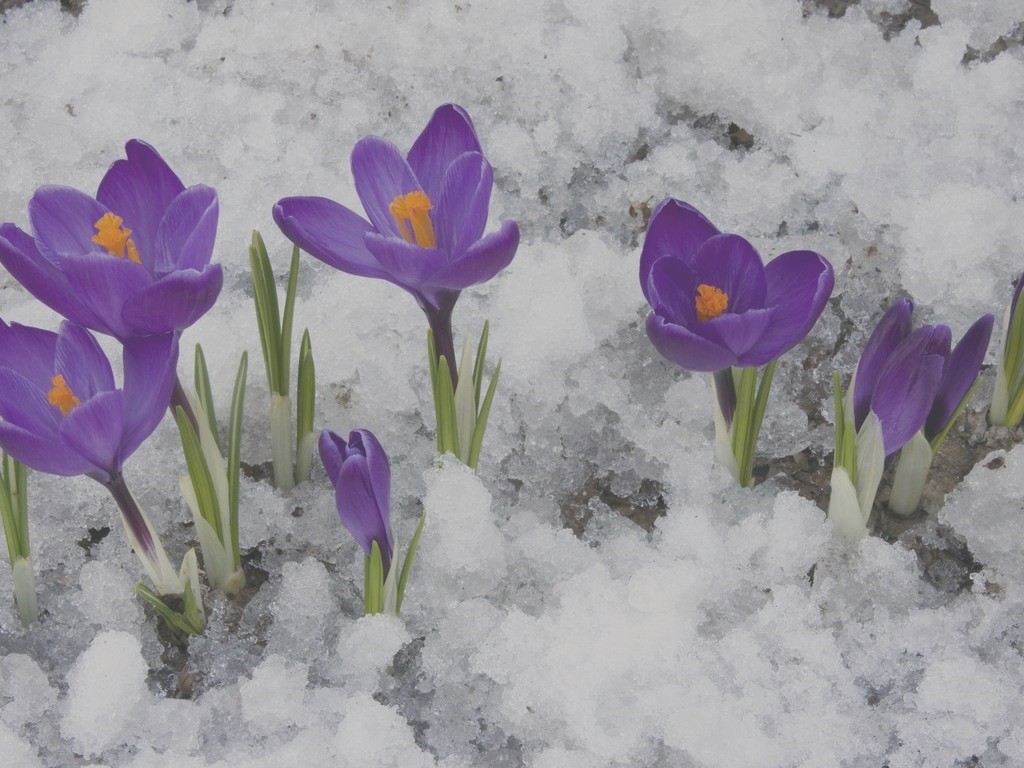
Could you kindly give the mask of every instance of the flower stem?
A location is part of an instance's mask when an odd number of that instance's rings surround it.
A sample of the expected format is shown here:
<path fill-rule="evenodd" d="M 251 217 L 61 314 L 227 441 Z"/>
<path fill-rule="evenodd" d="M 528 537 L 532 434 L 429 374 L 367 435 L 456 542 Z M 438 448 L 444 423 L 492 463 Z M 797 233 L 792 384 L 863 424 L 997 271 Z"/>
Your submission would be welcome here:
<path fill-rule="evenodd" d="M 721 413 L 725 420 L 726 427 L 731 427 L 736 406 L 736 393 L 734 377 L 731 368 L 726 368 L 713 373 L 715 395 L 716 395 Z"/>
<path fill-rule="evenodd" d="M 438 308 L 429 305 L 423 306 L 433 337 L 435 351 L 439 361 L 442 356 L 446 360 L 450 375 L 453 390 L 458 386 L 458 375 L 451 320 L 454 307 L 454 302 L 449 306 Z"/>
<path fill-rule="evenodd" d="M 104 484 L 118 505 L 126 525 L 129 529 L 133 538 L 143 550 L 145 556 L 150 556 L 154 547 L 154 541 L 148 526 L 145 521 L 141 510 L 125 483 L 122 473 L 116 473 Z"/>

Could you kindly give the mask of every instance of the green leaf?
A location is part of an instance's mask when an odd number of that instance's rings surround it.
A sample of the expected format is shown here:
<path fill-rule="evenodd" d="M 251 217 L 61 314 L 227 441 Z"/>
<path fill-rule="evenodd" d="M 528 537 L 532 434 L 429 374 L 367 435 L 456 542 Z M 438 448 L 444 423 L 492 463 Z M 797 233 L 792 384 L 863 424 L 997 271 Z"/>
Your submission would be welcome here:
<path fill-rule="evenodd" d="M 183 408 L 179 406 L 174 410 L 188 472 L 196 497 L 201 515 L 214 530 L 219 540 L 224 542 L 224 532 L 221 525 L 220 510 L 214 483 L 197 435 Z"/>
<path fill-rule="evenodd" d="M 371 541 L 371 555 L 366 559 L 364 604 L 365 614 L 370 615 L 380 613 L 383 606 L 383 589 L 384 577 L 381 551 L 377 542 Z"/>
<path fill-rule="evenodd" d="M 491 407 L 501 370 L 501 359 L 499 359 L 492 376 L 485 397 L 478 415 L 467 464 L 470 468 L 475 470 L 477 466 L 487 425 Z"/>
<path fill-rule="evenodd" d="M 310 475 L 313 440 L 309 438 L 313 432 L 313 426 L 315 406 L 315 369 L 309 333 L 307 328 L 304 332 L 300 345 L 297 384 L 297 415 L 295 483 L 308 480 Z"/>
<path fill-rule="evenodd" d="M 278 359 L 279 371 L 278 375 L 279 393 L 288 395 L 290 387 L 291 344 L 293 319 L 299 267 L 299 247 L 293 245 L 293 249 L 286 292 L 284 311 L 281 327 L 279 341 L 280 346 Z"/>
<path fill-rule="evenodd" d="M 453 401 L 458 446 L 459 451 L 457 455 L 463 462 L 468 464 L 469 453 L 476 425 L 478 401 L 475 392 L 475 384 L 471 377 L 466 376 L 465 372 L 469 369 L 470 357 L 470 346 L 467 338 L 464 344 L 458 369 L 462 374 L 455 389 Z"/>
<path fill-rule="evenodd" d="M 410 542 L 406 556 L 403 562 L 401 573 L 399 579 L 397 590 L 396 613 L 400 612 L 406 586 L 412 567 L 426 518 L 426 510 L 421 515 L 414 534 Z"/>
<path fill-rule="evenodd" d="M 479 407 L 486 359 L 486 355 L 489 336 L 489 321 L 485 321 L 481 334 L 477 349 L 473 374 L 474 394 L 474 402 Z"/>
<path fill-rule="evenodd" d="M 428 365 L 430 376 L 435 414 L 436 436 L 437 450 L 439 454 L 444 453 L 442 426 L 442 416 L 440 402 L 440 384 L 438 372 L 438 365 L 434 340 L 432 331 L 428 329 L 427 334 Z"/>
<path fill-rule="evenodd" d="M 268 254 L 263 239 L 258 231 L 254 231 L 250 248 L 250 261 L 253 296 L 268 384 L 271 393 L 281 393 L 282 384 L 279 380 L 279 373 L 281 366 L 279 353 L 281 345 L 280 315 L 273 273 Z"/>
<path fill-rule="evenodd" d="M 198 635 L 202 633 L 203 627 L 196 627 L 187 616 L 177 612 L 168 607 L 160 597 L 141 581 L 135 584 L 136 594 L 150 604 L 176 635 Z"/>
<path fill-rule="evenodd" d="M 228 444 L 227 467 L 228 497 L 230 532 L 230 542 L 233 564 L 236 569 L 241 567 L 239 544 L 239 526 L 238 522 L 240 486 L 239 482 L 240 470 L 240 454 L 245 393 L 247 380 L 247 352 L 243 352 L 240 361 L 234 384 L 228 428 Z"/>
<path fill-rule="evenodd" d="M 441 356 L 438 360 L 438 388 L 436 405 L 438 412 L 437 428 L 438 434 L 438 452 L 458 455 L 458 437 L 453 388 L 449 369 L 445 357 Z"/>
<path fill-rule="evenodd" d="M 220 446 L 212 393 L 205 357 L 200 344 L 195 344 L 194 387 L 200 407 L 205 411 L 208 421 L 211 433 L 218 447 Z"/>

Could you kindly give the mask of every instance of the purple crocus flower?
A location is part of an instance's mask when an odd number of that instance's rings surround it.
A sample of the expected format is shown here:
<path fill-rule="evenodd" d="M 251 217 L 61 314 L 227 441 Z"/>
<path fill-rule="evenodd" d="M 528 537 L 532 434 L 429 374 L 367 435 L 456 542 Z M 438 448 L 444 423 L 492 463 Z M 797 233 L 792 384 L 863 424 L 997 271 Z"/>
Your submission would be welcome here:
<path fill-rule="evenodd" d="M 175 379 L 178 345 L 176 333 L 126 340 L 123 349 L 124 388 L 116 389 L 110 363 L 95 339 L 85 328 L 65 320 L 58 333 L 0 322 L 0 446 L 19 461 L 36 470 L 63 476 L 87 475 L 107 487 L 117 501 L 133 537 L 148 557 L 155 552 L 154 540 L 140 510 L 125 486 L 121 472 L 123 463 L 155 429 L 166 408 Z"/>
<path fill-rule="evenodd" d="M 388 574 L 394 550 L 394 545 L 390 522 L 390 467 L 388 458 L 376 437 L 369 430 L 359 429 L 350 432 L 348 442 L 329 430 L 324 429 L 319 440 L 319 452 L 326 471 L 335 489 L 336 506 L 341 520 L 369 558 L 372 542 L 376 541 L 381 552 L 384 576 Z"/>
<path fill-rule="evenodd" d="M 866 344 L 854 378 L 853 397 L 855 423 L 858 429 L 871 409 L 875 412 L 882 424 L 886 456 L 896 451 L 921 428 L 929 442 L 941 433 L 976 380 L 990 340 L 994 319 L 992 314 L 984 315 L 972 325 L 951 351 L 951 332 L 946 325 L 928 326 L 911 331 L 913 304 L 909 298 L 903 298 L 894 303 L 882 317 Z"/>
<path fill-rule="evenodd" d="M 439 106 L 405 158 L 394 144 L 374 136 L 363 137 L 354 147 L 350 164 L 356 189 L 369 221 L 339 203 L 320 197 L 293 197 L 280 200 L 273 208 L 274 221 L 293 243 L 327 264 L 350 274 L 388 280 L 412 294 L 425 312 L 435 338 L 438 356 L 445 355 L 455 383 L 457 376 L 450 318 L 461 289 L 488 281 L 512 261 L 520 239 L 517 223 L 505 220 L 494 233 L 484 234 L 494 176 L 466 111 L 455 104 Z"/>
<path fill-rule="evenodd" d="M 754 246 L 738 235 L 722 234 L 705 216 L 687 203 L 669 197 L 658 206 L 651 218 L 640 260 L 640 284 L 652 308 L 646 327 L 649 338 L 663 356 L 684 369 L 714 373 L 730 367 L 758 367 L 781 356 L 805 336 L 816 321 L 832 291 L 834 280 L 831 264 L 813 251 L 790 251 L 764 265 Z"/>
<path fill-rule="evenodd" d="M 28 204 L 32 236 L 10 223 L 0 224 L 0 262 L 31 294 L 71 321 L 125 341 L 135 337 L 179 331 L 196 322 L 214 303 L 224 282 L 220 265 L 210 265 L 218 217 L 217 193 L 210 187 L 198 185 L 186 188 L 152 146 L 134 139 L 126 144 L 127 158 L 114 162 L 100 183 L 96 198 L 66 186 L 45 186 L 38 189 Z"/>

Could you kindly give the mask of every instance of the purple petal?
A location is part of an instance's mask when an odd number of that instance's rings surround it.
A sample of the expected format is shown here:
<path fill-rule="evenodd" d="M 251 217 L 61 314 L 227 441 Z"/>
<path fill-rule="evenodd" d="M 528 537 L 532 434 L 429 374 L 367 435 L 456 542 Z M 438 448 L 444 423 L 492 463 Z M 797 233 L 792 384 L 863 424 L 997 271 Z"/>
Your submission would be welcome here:
<path fill-rule="evenodd" d="M 117 464 L 123 463 L 156 428 L 168 407 L 176 378 L 176 367 L 178 356 L 178 334 L 170 334 L 125 339 L 123 351 L 124 386 L 123 391 L 124 424 Z"/>
<path fill-rule="evenodd" d="M 384 270 L 366 247 L 364 241 L 365 235 L 374 230 L 368 222 L 347 208 L 331 200 L 320 197 L 293 197 L 280 200 L 273 208 L 274 220 L 287 238 L 311 255 L 334 268 L 350 274 L 393 281 L 391 276 Z"/>
<path fill-rule="evenodd" d="M 69 254 L 79 254 L 102 249 L 90 240 L 96 233 L 95 223 L 107 213 L 107 208 L 84 193 L 66 186 L 43 186 L 38 189 L 29 202 L 28 207 L 29 217 L 38 248 L 52 261 L 59 264 L 59 257 Z"/>
<path fill-rule="evenodd" d="M 197 185 L 186 190 L 173 200 L 166 210 L 157 231 L 152 269 L 157 276 L 176 270 L 192 269 L 201 270 L 209 264 L 212 256 L 218 223 L 218 203 L 215 189 L 202 185 Z"/>
<path fill-rule="evenodd" d="M 689 328 L 695 333 L 732 351 L 737 359 L 734 365 L 753 366 L 749 352 L 763 335 L 771 320 L 772 314 L 770 310 L 753 309 L 740 314 L 725 313 L 704 323 L 699 323 Z"/>
<path fill-rule="evenodd" d="M 420 184 L 406 161 L 395 146 L 389 142 L 374 136 L 362 138 L 353 148 L 351 166 L 356 191 L 372 224 L 380 233 L 400 237 L 401 235 L 390 209 L 390 204 L 399 196 L 421 189 Z"/>
<path fill-rule="evenodd" d="M 84 402 L 100 392 L 113 390 L 115 386 L 113 375 L 108 359 L 93 336 L 82 326 L 66 321 L 61 326 L 58 336 L 52 366 L 54 373 L 62 375 L 66 383 L 77 398 Z"/>
<path fill-rule="evenodd" d="M 926 438 L 930 441 L 943 430 L 953 415 L 957 407 L 977 378 L 988 347 L 994 322 L 994 315 L 986 314 L 973 324 L 964 335 L 950 354 L 938 391 L 926 421 L 924 429 Z"/>
<path fill-rule="evenodd" d="M 513 259 L 519 243 L 520 234 L 517 223 L 507 220 L 502 222 L 498 230 L 485 236 L 471 245 L 464 255 L 447 263 L 430 278 L 430 286 L 453 290 L 458 290 L 488 281 L 509 264 Z"/>
<path fill-rule="evenodd" d="M 107 208 L 124 219 L 124 225 L 132 229 L 132 237 L 145 262 L 155 251 L 161 220 L 173 200 L 184 191 L 184 185 L 153 147 L 141 140 L 130 140 L 125 147 L 127 159 L 119 159 L 111 165 L 101 182 L 96 197 Z"/>
<path fill-rule="evenodd" d="M 9 367 L 1 367 L 0 372 L 0 416 L 5 422 L 19 427 L 50 442 L 55 442 L 61 417 L 59 409 L 49 403 L 47 394 L 50 387 L 50 377 L 47 378 L 43 387 L 28 379 L 19 372 Z"/>
<path fill-rule="evenodd" d="M 945 359 L 942 354 L 931 352 L 932 347 L 942 345 L 942 331 L 932 326 L 926 326 L 915 331 L 898 346 L 882 369 L 869 407 L 878 417 L 881 423 L 886 456 L 890 455 L 903 446 L 923 426 L 942 378 Z"/>
<path fill-rule="evenodd" d="M 772 310 L 772 319 L 766 331 L 748 354 L 749 360 L 760 360 L 749 364 L 760 365 L 777 358 L 789 350 L 805 337 L 819 317 L 832 292 L 834 284 L 834 274 L 830 263 L 817 253 L 810 251 L 791 251 L 774 258 L 765 268 L 767 284 L 766 306 Z"/>
<path fill-rule="evenodd" d="M 707 284 L 725 292 L 728 297 L 727 314 L 742 314 L 748 310 L 764 308 L 767 285 L 764 267 L 759 254 L 748 241 L 737 235 L 723 234 L 710 237 L 699 246 L 690 263 L 701 284 Z"/>
<path fill-rule="evenodd" d="M 878 383 L 879 377 L 888 359 L 903 340 L 911 334 L 911 321 L 914 303 L 908 298 L 902 298 L 893 304 L 884 314 L 873 331 L 866 344 L 857 367 L 853 387 L 854 416 L 857 427 L 861 425 L 869 410 L 873 393 Z"/>
<path fill-rule="evenodd" d="M 393 542 L 391 532 L 384 517 L 383 509 L 374 495 L 367 459 L 362 456 L 354 455 L 346 459 L 341 468 L 336 485 L 336 505 L 342 522 L 363 549 L 366 554 L 370 555 L 372 541 L 378 541 L 387 571 L 393 551 Z"/>
<path fill-rule="evenodd" d="M 453 259 L 459 258 L 482 237 L 486 225 L 490 196 L 493 183 L 493 174 L 490 164 L 479 153 L 467 153 L 454 160 L 445 173 L 439 197 L 433 198 L 436 204 L 433 219 L 438 247 L 447 251 Z"/>
<path fill-rule="evenodd" d="M 13 225 L 5 224 L 0 227 L 0 261 L 10 273 L 28 292 L 55 311 L 67 318 L 92 328 L 102 329 L 103 323 L 92 310 L 83 303 L 72 288 L 60 267 L 39 251 L 33 239 Z"/>
<path fill-rule="evenodd" d="M 54 372 L 54 362 L 57 339 L 57 334 L 49 331 L 13 323 L 9 326 L 0 320 L 0 366 L 8 367 L 20 374 L 37 388 L 48 389 Z"/>
<path fill-rule="evenodd" d="M 172 331 L 179 331 L 192 325 L 212 307 L 219 295 L 223 282 L 223 271 L 219 264 L 208 265 L 202 272 L 192 269 L 169 273 L 151 285 L 137 291 L 125 299 L 121 316 L 126 335 L 133 336 L 168 333 Z"/>
<path fill-rule="evenodd" d="M 10 421 L 0 422 L 0 446 L 19 461 L 35 470 L 61 476 L 74 476 L 84 474 L 95 469 L 92 464 L 77 452 L 61 444 L 55 433 L 51 435 L 44 435 L 23 428 Z"/>
<path fill-rule="evenodd" d="M 384 523 L 388 531 L 388 540 L 391 544 L 390 529 L 390 493 L 391 483 L 390 464 L 387 454 L 373 433 L 365 429 L 358 429 L 351 432 L 349 436 L 349 444 L 350 448 L 358 449 L 366 458 L 370 484 Z"/>
<path fill-rule="evenodd" d="M 698 322 L 695 303 L 700 279 L 697 274 L 687 262 L 682 259 L 666 256 L 653 264 L 648 284 L 650 293 L 649 299 L 656 314 L 663 317 L 668 322 L 695 328 Z"/>
<path fill-rule="evenodd" d="M 365 236 L 365 244 L 381 266 L 390 276 L 392 281 L 410 290 L 415 290 L 429 282 L 445 263 L 447 254 L 438 248 L 426 249 L 396 237 L 386 236 L 370 231 Z"/>
<path fill-rule="evenodd" d="M 64 272 L 71 286 L 78 294 L 84 303 L 93 308 L 100 320 L 95 329 L 122 339 L 127 335 L 125 325 L 122 319 L 122 308 L 129 297 L 150 285 L 153 279 L 144 266 L 108 254 L 88 253 L 69 257 L 64 260 Z"/>
<path fill-rule="evenodd" d="M 323 429 L 320 434 L 318 445 L 319 453 L 327 475 L 333 486 L 336 485 L 344 459 L 344 452 L 347 447 L 345 441 L 338 435 L 327 429 Z"/>
<path fill-rule="evenodd" d="M 706 240 L 721 233 L 701 213 L 687 203 L 672 198 L 668 198 L 659 204 L 651 217 L 641 254 L 639 271 L 641 287 L 650 304 L 654 305 L 649 292 L 649 278 L 654 263 L 665 256 L 671 256 L 681 258 L 689 264 L 700 245 Z"/>
<path fill-rule="evenodd" d="M 483 154 L 470 117 L 461 106 L 446 103 L 436 109 L 424 129 L 414 143 L 408 154 L 408 163 L 419 182 L 432 200 L 437 200 L 441 195 L 444 184 L 443 179 L 448 167 L 459 157 L 467 152 Z"/>
<path fill-rule="evenodd" d="M 114 474 L 120 470 L 119 452 L 123 431 L 123 392 L 114 390 L 101 393 L 73 408 L 61 421 L 59 432 L 61 442 L 81 455 L 94 468 L 85 473 L 98 479 L 104 474 Z"/>
<path fill-rule="evenodd" d="M 668 360 L 687 370 L 703 372 L 714 372 L 729 367 L 737 362 L 736 356 L 732 351 L 725 347 L 693 333 L 684 326 L 670 323 L 652 312 L 648 317 L 646 325 L 647 334 L 657 351 Z"/>

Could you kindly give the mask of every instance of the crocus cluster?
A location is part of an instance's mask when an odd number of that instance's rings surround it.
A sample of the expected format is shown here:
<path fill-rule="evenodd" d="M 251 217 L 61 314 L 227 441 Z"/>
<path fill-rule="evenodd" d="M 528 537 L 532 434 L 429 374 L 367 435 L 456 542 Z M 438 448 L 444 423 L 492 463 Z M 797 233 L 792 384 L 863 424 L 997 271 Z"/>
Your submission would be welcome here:
<path fill-rule="evenodd" d="M 974 323 L 955 348 L 951 348 L 951 330 L 945 325 L 926 326 L 912 330 L 913 303 L 908 299 L 900 299 L 884 314 L 867 342 L 845 400 L 840 399 L 836 383 L 837 435 L 829 515 L 838 532 L 853 539 L 864 535 L 886 459 L 909 444 L 913 445 L 902 475 L 898 469 L 890 506 L 900 513 L 910 514 L 917 506 L 931 460 L 955 420 L 966 406 L 987 348 L 994 318 L 987 314 Z M 927 452 L 926 462 L 919 454 Z"/>
<path fill-rule="evenodd" d="M 157 152 L 143 141 L 133 140 L 126 143 L 127 158 L 115 161 L 102 179 L 95 197 L 66 186 L 45 186 L 38 189 L 28 204 L 31 236 L 9 222 L 0 226 L 0 262 L 31 294 L 69 320 L 122 341 L 136 337 L 180 331 L 194 323 L 215 303 L 223 282 L 221 266 L 210 264 L 218 219 L 217 193 L 210 187 L 198 185 L 186 188 Z"/>
<path fill-rule="evenodd" d="M 743 485 L 751 484 L 752 456 L 768 396 L 774 361 L 803 339 L 815 323 L 832 291 L 834 280 L 831 264 L 814 251 L 790 251 L 764 265 L 759 254 L 748 241 L 738 235 L 721 233 L 703 214 L 687 203 L 671 198 L 660 203 L 651 217 L 640 260 L 640 284 L 651 307 L 646 326 L 648 337 L 664 358 L 687 370 L 715 373 L 717 457 Z M 760 387 L 756 387 L 756 367 L 769 364 Z"/>
<path fill-rule="evenodd" d="M 400 565 L 390 521 L 390 461 L 378 440 L 369 430 L 357 429 L 350 433 L 347 441 L 329 430 L 322 430 L 319 442 L 319 452 L 326 472 L 334 487 L 336 506 L 341 521 L 365 553 L 365 609 L 367 614 L 385 612 L 396 614 L 400 611 L 405 587 L 425 518 L 421 518 L 404 561 Z"/>
<path fill-rule="evenodd" d="M 517 223 L 503 220 L 496 231 L 485 234 L 494 176 L 466 110 L 448 103 L 437 108 L 405 158 L 393 143 L 372 135 L 357 141 L 351 157 L 351 175 L 367 218 L 334 201 L 320 197 L 293 197 L 281 199 L 272 209 L 275 222 L 293 243 L 330 266 L 353 275 L 385 279 L 411 293 L 426 315 L 431 335 L 429 349 L 439 451 L 452 451 L 466 462 L 473 453 L 470 444 L 478 430 L 482 441 L 489 403 L 480 397 L 483 359 L 473 366 L 474 386 L 463 388 L 463 397 L 456 403 L 460 375 L 451 323 L 453 310 L 462 289 L 488 281 L 511 262 L 520 241 Z M 446 380 L 434 376 L 443 358 Z"/>
<path fill-rule="evenodd" d="M 123 345 L 124 386 L 117 388 L 108 359 L 92 335 L 82 326 L 65 320 L 57 333 L 0 321 L 0 447 L 32 469 L 62 476 L 86 475 L 103 484 L 117 501 L 129 540 L 160 592 L 180 592 L 180 583 L 146 517 L 126 487 L 122 473 L 123 463 L 156 428 L 166 409 L 174 382 L 178 347 L 175 333 L 131 339 Z"/>

